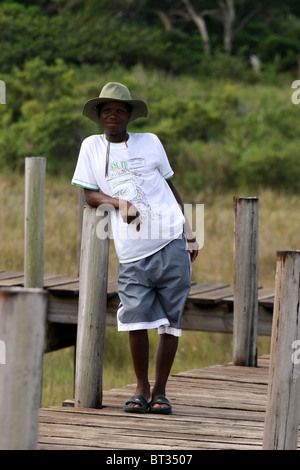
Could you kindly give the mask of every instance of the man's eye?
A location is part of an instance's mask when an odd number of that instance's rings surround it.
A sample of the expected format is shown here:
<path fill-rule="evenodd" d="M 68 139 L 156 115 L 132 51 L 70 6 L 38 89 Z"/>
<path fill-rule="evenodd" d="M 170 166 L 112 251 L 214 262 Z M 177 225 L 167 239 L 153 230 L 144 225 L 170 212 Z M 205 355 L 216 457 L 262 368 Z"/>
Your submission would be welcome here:
<path fill-rule="evenodd" d="M 114 113 L 119 114 L 117 115 L 124 116 L 126 113 L 126 111 L 122 109 L 116 110 L 117 111 L 112 110 L 109 108 L 104 108 L 102 111 L 102 112 L 104 115 L 108 115 Z"/>

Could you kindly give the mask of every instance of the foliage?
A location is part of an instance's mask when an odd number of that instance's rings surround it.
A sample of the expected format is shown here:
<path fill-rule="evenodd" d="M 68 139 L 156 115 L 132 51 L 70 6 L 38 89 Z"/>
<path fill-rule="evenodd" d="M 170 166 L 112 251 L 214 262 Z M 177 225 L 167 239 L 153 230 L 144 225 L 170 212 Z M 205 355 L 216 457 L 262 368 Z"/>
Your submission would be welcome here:
<path fill-rule="evenodd" d="M 73 12 L 66 15 L 61 14 L 50 16 L 44 15 L 39 6 L 32 6 L 26 7 L 18 3 L 3 2 L 0 6 L 0 39 L 1 45 L 0 68 L 1 72 L 10 72 L 14 66 L 22 67 L 25 62 L 37 57 L 43 60 L 46 64 L 51 65 L 59 58 L 73 65 L 86 64 L 101 64 L 101 70 L 109 70 L 117 64 L 121 64 L 126 67 L 130 67 L 139 62 L 151 67 L 158 66 L 178 70 L 177 62 L 182 63 L 180 55 L 184 56 L 192 42 L 187 39 L 187 44 L 183 55 L 180 47 L 179 37 L 174 32 L 168 37 L 160 24 L 153 28 L 146 24 L 141 25 L 137 22 L 127 21 L 110 16 L 104 9 L 99 16 L 82 16 L 82 12 Z M 170 53 L 170 61 L 166 60 Z M 187 57 L 184 61 L 187 65 Z"/>
<path fill-rule="evenodd" d="M 117 64 L 121 64 L 127 69 L 138 63 L 148 67 L 155 67 L 174 72 L 195 72 L 206 60 L 201 35 L 184 7 L 184 3 L 167 1 L 163 3 L 150 0 L 109 1 L 105 0 L 70 0 L 34 1 L 16 2 L 7 0 L 0 3 L 0 39 L 1 45 L 0 68 L 1 72 L 10 72 L 14 66 L 22 67 L 25 62 L 36 57 L 40 58 L 50 65 L 60 58 L 71 64 L 101 64 L 102 69 L 109 70 Z M 232 27 L 232 52 L 235 57 L 241 57 L 248 62 L 250 54 L 256 54 L 261 58 L 264 66 L 277 59 L 277 71 L 296 69 L 300 50 L 300 6 L 293 0 L 286 1 L 283 8 L 282 2 L 265 2 L 258 0 L 254 4 L 249 0 L 235 0 L 235 22 Z M 212 45 L 213 56 L 224 51 L 224 21 L 218 0 L 197 2 L 190 0 L 199 16 L 203 13 Z"/>
<path fill-rule="evenodd" d="M 288 78 L 280 80 L 279 85 L 264 85 L 266 74 L 259 78 L 249 84 L 227 80 L 223 83 L 213 78 L 199 80 L 185 76 L 172 78 L 162 72 L 148 71 L 140 66 L 128 71 L 118 67 L 111 73 L 103 73 L 100 80 L 94 68 L 70 68 L 63 60 L 57 60 L 54 65 L 48 66 L 38 58 L 26 63 L 23 69 L 14 68 L 13 74 L 5 76 L 8 92 L 7 105 L 1 108 L 0 163 L 2 169 L 23 169 L 25 155 L 47 156 L 47 172 L 59 174 L 63 172 L 71 177 L 74 169 L 81 141 L 89 134 L 101 132 L 97 126 L 81 115 L 82 105 L 85 100 L 97 95 L 100 89 L 107 81 L 114 80 L 126 83 L 135 97 L 147 100 L 150 115 L 147 120 L 141 119 L 131 124 L 128 130 L 140 132 L 153 132 L 157 134 L 165 146 L 177 179 L 184 191 L 195 192 L 202 188 L 231 188 L 248 185 L 297 190 L 300 186 L 300 167 L 298 163 L 298 152 L 300 138 L 296 131 L 296 124 L 299 119 L 299 108 L 291 102 L 291 84 Z"/>
<path fill-rule="evenodd" d="M 77 149 L 84 134 L 84 130 L 78 110 L 81 103 L 80 97 L 76 96 L 76 87 L 74 87 L 74 70 L 68 68 L 60 59 L 52 66 L 47 67 L 44 61 L 37 58 L 25 64 L 25 68 L 21 70 L 15 67 L 12 74 L 5 76 L 5 80 L 8 92 L 7 103 L 1 116 L 1 122 L 2 132 L 0 136 L 0 164 L 3 169 L 7 168 L 14 169 L 23 167 L 24 158 L 31 155 L 48 157 L 47 169 L 51 172 L 60 172 L 74 164 L 74 159 L 70 162 L 71 157 Z"/>
<path fill-rule="evenodd" d="M 99 128 L 80 114 L 85 100 L 97 95 L 106 81 L 121 81 L 129 87 L 134 97 L 147 100 L 149 108 L 149 119 L 135 121 L 128 130 L 154 132 L 159 136 L 166 149 L 178 181 L 184 191 L 195 193 L 201 188 L 232 188 L 246 185 L 298 189 L 300 185 L 298 158 L 299 138 L 296 127 L 299 117 L 299 108 L 291 103 L 291 84 L 295 77 L 295 59 L 299 55 L 300 24 L 298 3 L 293 0 L 286 1 L 283 9 L 281 2 L 259 0 L 255 9 L 249 0 L 236 0 L 236 27 L 231 58 L 222 52 L 223 31 L 212 15 L 207 21 L 214 53 L 205 58 L 201 39 L 195 28 L 178 20 L 183 3 L 128 0 L 124 1 L 92 0 L 50 0 L 17 2 L 6 0 L 0 4 L 1 78 L 6 84 L 8 104 L 0 107 L 0 170 L 23 170 L 25 156 L 33 155 L 46 156 L 48 173 L 72 175 L 81 141 L 89 134 L 99 132 Z M 248 57 L 253 53 L 260 55 L 263 69 L 258 74 L 249 68 Z M 197 2 L 191 1 L 198 9 L 218 7 L 217 2 Z M 170 21 L 171 28 L 161 21 L 162 15 Z M 280 70 L 288 70 L 292 74 L 280 75 Z"/>

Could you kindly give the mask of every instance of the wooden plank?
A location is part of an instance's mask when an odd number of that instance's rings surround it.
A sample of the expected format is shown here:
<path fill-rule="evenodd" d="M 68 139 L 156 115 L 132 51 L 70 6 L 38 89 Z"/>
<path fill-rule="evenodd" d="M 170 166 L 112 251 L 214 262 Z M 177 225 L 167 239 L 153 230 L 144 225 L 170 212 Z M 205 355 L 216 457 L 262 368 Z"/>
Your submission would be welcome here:
<path fill-rule="evenodd" d="M 147 420 L 147 425 L 146 429 L 137 421 L 135 425 L 135 435 L 131 434 L 126 440 L 126 431 L 131 430 L 128 424 L 123 425 L 109 419 L 105 420 L 101 419 L 101 431 L 102 437 L 100 446 L 106 440 L 111 446 L 111 438 L 113 437 L 114 443 L 124 443 L 129 441 L 133 438 L 139 443 L 144 442 L 149 443 L 151 441 L 157 445 L 166 444 L 178 445 L 184 442 L 188 443 L 193 446 L 205 439 L 206 442 L 216 442 L 218 438 L 223 443 L 237 442 L 258 445 L 261 438 L 262 428 L 258 429 L 257 426 L 251 428 L 250 426 L 243 430 L 239 427 L 230 429 L 221 423 L 217 424 L 205 423 L 205 427 L 199 426 L 194 422 L 194 426 L 184 426 L 185 422 L 181 422 L 181 430 L 180 434 L 173 428 L 170 429 L 168 424 L 161 423 L 158 428 L 156 420 Z M 46 435 L 54 431 L 56 432 L 56 437 L 68 435 L 71 437 L 81 438 L 83 434 L 89 437 L 92 445 L 97 445 L 96 441 L 99 430 L 99 425 L 96 421 L 85 423 L 80 420 L 73 420 L 69 423 L 43 423 L 40 427 L 41 431 Z"/>
<path fill-rule="evenodd" d="M 194 407 L 192 401 L 185 400 L 183 404 L 179 404 L 177 402 L 172 415 L 172 421 L 181 422 L 182 418 L 187 422 L 191 422 L 198 421 L 200 419 L 220 419 L 231 420 L 235 422 L 235 424 L 242 423 L 249 421 L 257 423 L 263 422 L 265 412 L 253 409 L 249 410 L 245 410 L 230 408 L 203 406 Z M 131 389 L 127 389 L 127 392 L 120 396 L 118 396 L 118 391 L 116 390 L 108 392 L 104 391 L 104 408 L 100 410 L 84 410 L 76 409 L 76 413 L 92 413 L 96 411 L 112 416 L 117 416 L 118 418 L 126 413 L 122 413 L 122 404 L 128 397 L 130 393 L 134 391 L 133 386 Z M 64 410 L 73 411 L 72 407 L 55 407 L 55 412 L 59 413 Z M 168 391 L 168 395 L 171 399 L 173 404 L 174 399 L 172 393 Z M 152 419 L 160 419 L 155 414 Z M 214 400 L 214 395 L 210 394 L 212 400 Z M 45 411 L 48 412 L 50 408 Z"/>
<path fill-rule="evenodd" d="M 260 303 L 264 308 L 269 309 L 273 309 L 274 307 L 274 297 L 270 297 L 269 299 L 266 299 Z"/>
<path fill-rule="evenodd" d="M 44 274 L 44 287 L 52 291 L 59 291 L 60 293 L 64 291 L 68 294 L 70 291 L 74 293 L 79 292 L 79 277 L 75 278 L 64 274 L 59 275 L 55 274 Z M 0 272 L 0 287 L 5 286 L 24 285 L 24 272 L 4 271 Z M 108 287 L 107 291 L 109 295 L 117 294 L 118 290 L 118 281 L 115 277 L 108 280 Z"/>
<path fill-rule="evenodd" d="M 52 287 L 46 286 L 53 294 L 57 293 L 59 295 L 63 295 L 64 293 L 67 295 L 74 295 L 79 294 L 79 278 L 67 278 L 66 280 L 62 279 L 58 282 L 54 282 L 51 286 Z M 118 280 L 114 278 L 108 279 L 107 296 L 109 298 L 117 295 L 118 289 Z"/>
<path fill-rule="evenodd" d="M 72 283 L 77 282 L 80 280 L 78 278 L 74 278 L 70 276 L 61 274 L 63 275 L 52 275 L 44 276 L 44 287 L 48 289 L 49 289 L 61 286 L 66 286 Z"/>
<path fill-rule="evenodd" d="M 205 438 L 206 441 L 217 441 L 218 437 L 221 442 L 236 440 L 240 441 L 247 440 L 252 440 L 258 444 L 262 436 L 263 427 L 263 423 L 258 423 L 247 421 L 245 425 L 243 423 L 239 423 L 231 427 L 220 418 L 216 420 L 207 418 L 199 418 L 187 421 L 185 416 L 177 416 L 177 418 L 173 423 L 168 420 L 160 419 L 156 416 L 147 416 L 145 424 L 145 419 L 133 419 L 119 413 L 119 415 L 112 415 L 107 413 L 94 415 L 79 415 L 74 412 L 57 416 L 57 413 L 52 415 L 41 415 L 40 420 L 40 433 L 43 435 L 55 434 L 57 437 L 59 430 L 62 437 L 68 436 L 74 436 L 73 429 L 78 429 L 80 436 L 84 435 L 86 439 L 89 432 L 91 439 L 101 431 L 101 443 L 110 436 L 113 437 L 114 445 L 118 437 L 119 441 L 124 443 L 126 434 L 129 434 L 129 440 L 134 432 L 134 436 L 139 438 L 139 443 L 145 438 L 149 440 L 155 440 L 158 446 L 165 439 L 174 441 L 176 440 L 193 442 L 201 440 Z M 160 424 L 158 428 L 157 423 L 158 418 Z"/>
<path fill-rule="evenodd" d="M 24 273 L 23 272 L 7 271 L 1 271 L 0 274 L 0 281 L 7 279 L 19 277 L 23 277 L 24 275 Z"/>
<path fill-rule="evenodd" d="M 274 295 L 274 288 L 261 288 L 261 286 L 258 290 L 258 304 L 266 307 L 273 307 Z M 224 298 L 223 301 L 230 304 L 233 303 L 234 299 L 234 295 L 230 295 L 230 296 Z"/>
<path fill-rule="evenodd" d="M 192 296 L 203 293 L 208 292 L 222 288 L 228 287 L 228 285 L 227 284 L 217 283 L 202 283 L 200 284 L 193 284 L 191 287 L 190 291 L 189 296 Z"/>
<path fill-rule="evenodd" d="M 258 300 L 259 302 L 265 299 L 267 299 L 271 297 L 274 297 L 274 288 L 262 288 L 258 290 Z"/>
<path fill-rule="evenodd" d="M 262 431 L 264 423 L 251 421 L 239 422 L 230 430 L 222 418 L 212 418 L 200 417 L 196 420 L 178 415 L 170 430 L 170 421 L 162 421 L 158 431 L 157 426 L 157 418 L 147 418 L 147 426 L 145 426 L 145 421 L 141 419 L 135 420 L 135 431 L 149 435 L 159 432 L 165 434 L 169 434 L 173 433 L 174 437 L 180 433 L 173 431 L 179 423 L 181 427 L 180 434 L 185 436 L 208 434 L 223 436 L 229 435 L 241 438 L 241 430 L 245 438 L 251 436 L 257 439 L 257 430 Z M 103 413 L 83 416 L 78 414 L 74 408 L 73 412 L 64 414 L 55 412 L 40 413 L 40 423 L 43 423 L 45 429 L 47 429 L 47 425 L 69 425 L 107 428 L 104 433 L 113 431 L 116 434 L 123 434 L 126 429 L 132 431 L 132 421 L 120 413 L 118 414 Z M 205 424 L 205 429 L 200 425 Z"/>
<path fill-rule="evenodd" d="M 20 286 L 24 286 L 24 277 L 23 273 L 12 272 L 8 272 L 6 273 L 2 273 L 2 277 L 0 274 L 0 287 Z"/>
<path fill-rule="evenodd" d="M 69 283 L 73 283 L 76 279 L 66 275 L 46 274 L 44 277 L 44 287 L 49 288 L 56 286 L 65 284 L 66 285 Z M 11 272 L 4 274 L 5 273 L 0 274 L 0 286 L 12 286 L 17 285 L 24 286 L 24 273 L 17 273 Z"/>
<path fill-rule="evenodd" d="M 269 357 L 265 356 L 258 359 L 258 367 L 241 367 L 230 364 L 209 367 L 202 369 L 183 372 L 170 376 L 167 388 L 167 394 L 173 405 L 173 415 L 135 414 L 125 413 L 122 408 L 125 400 L 134 393 L 135 384 L 129 384 L 124 387 L 103 392 L 103 409 L 62 407 L 44 408 L 40 410 L 39 449 L 74 449 L 153 450 L 167 451 L 172 450 L 231 450 L 257 450 L 262 448 L 263 431 L 266 405 Z"/>
<path fill-rule="evenodd" d="M 207 291 L 203 293 L 196 293 L 192 295 L 189 295 L 189 297 L 192 301 L 204 303 L 212 303 L 214 304 L 220 302 L 225 298 L 233 294 L 233 287 L 231 286 L 225 286 L 209 291 Z"/>
<path fill-rule="evenodd" d="M 50 287 L 46 288 L 54 295 L 64 296 L 78 296 L 79 292 L 79 281 L 74 281 L 76 282 L 71 282 L 53 286 L 54 287 Z"/>
<path fill-rule="evenodd" d="M 15 287 L 13 286 L 19 287 L 23 287 L 24 285 L 24 277 L 22 276 L 18 277 L 16 277 L 3 280 L 0 283 L 0 287 Z"/>
<path fill-rule="evenodd" d="M 259 305 L 260 305 L 266 308 L 271 309 L 273 310 L 274 306 L 274 298 L 275 294 L 273 292 L 273 295 L 267 296 L 267 295 L 263 298 L 259 300 Z"/>
<path fill-rule="evenodd" d="M 47 320 L 54 323 L 77 324 L 78 308 L 78 296 L 58 296 L 49 291 L 48 304 Z"/>

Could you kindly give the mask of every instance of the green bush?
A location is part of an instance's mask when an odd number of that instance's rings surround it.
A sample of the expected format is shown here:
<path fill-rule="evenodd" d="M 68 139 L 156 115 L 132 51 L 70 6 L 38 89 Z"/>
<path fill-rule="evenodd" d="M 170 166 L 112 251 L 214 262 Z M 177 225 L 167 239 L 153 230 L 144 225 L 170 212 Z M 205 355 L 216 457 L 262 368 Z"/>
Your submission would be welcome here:
<path fill-rule="evenodd" d="M 201 55 L 201 43 L 199 37 L 195 40 L 188 35 L 183 35 L 174 31 L 167 34 L 160 22 L 151 25 L 144 21 L 136 21 L 116 15 L 111 15 L 104 6 L 100 6 L 97 15 L 87 14 L 83 4 L 73 11 L 63 12 L 50 15 L 45 14 L 40 6 L 26 6 L 16 2 L 5 2 L 0 3 L 0 41 L 1 45 L 0 66 L 2 73 L 9 72 L 16 66 L 21 68 L 25 63 L 38 57 L 50 66 L 59 58 L 72 65 L 91 64 L 99 67 L 101 73 L 111 70 L 119 65 L 128 68 L 141 64 L 150 68 L 155 67 L 180 72 L 185 68 L 191 69 L 199 62 Z"/>
<path fill-rule="evenodd" d="M 86 131 L 79 112 L 82 102 L 76 91 L 74 84 L 74 71 L 68 68 L 62 60 L 57 60 L 56 64 L 48 67 L 40 58 L 27 63 L 23 69 L 14 68 L 13 73 L 5 77 L 7 89 L 7 102 L 1 114 L 0 157 L 1 167 L 13 170 L 23 166 L 24 158 L 28 156 L 42 156 L 47 157 L 47 169 L 51 172 L 62 172 L 74 164 L 80 143 Z"/>
<path fill-rule="evenodd" d="M 200 77 L 187 76 L 173 77 L 162 71 L 150 71 L 139 65 L 129 71 L 119 66 L 110 71 L 99 73 L 98 67 L 89 66 L 71 67 L 60 59 L 50 66 L 43 60 L 37 58 L 26 63 L 23 68 L 14 68 L 13 73 L 2 76 L 7 86 L 7 104 L 0 107 L 0 165 L 2 170 L 23 170 L 25 156 L 47 156 L 47 172 L 65 175 L 70 179 L 75 166 L 81 141 L 90 134 L 102 132 L 101 128 L 82 116 L 82 106 L 87 99 L 97 96 L 105 83 L 112 80 L 126 83 L 134 97 L 146 100 L 149 110 L 149 118 L 135 121 L 127 128 L 133 132 L 155 132 L 165 147 L 178 182 L 183 190 L 191 196 L 201 190 L 215 191 L 219 188 L 233 189 L 242 185 L 258 186 L 298 190 L 300 186 L 298 155 L 299 141 L 297 126 L 299 119 L 299 107 L 291 103 L 291 83 L 288 77 L 279 79 L 277 84 L 263 84 L 263 76 L 256 84 L 226 79 L 221 82 L 210 77 Z"/>

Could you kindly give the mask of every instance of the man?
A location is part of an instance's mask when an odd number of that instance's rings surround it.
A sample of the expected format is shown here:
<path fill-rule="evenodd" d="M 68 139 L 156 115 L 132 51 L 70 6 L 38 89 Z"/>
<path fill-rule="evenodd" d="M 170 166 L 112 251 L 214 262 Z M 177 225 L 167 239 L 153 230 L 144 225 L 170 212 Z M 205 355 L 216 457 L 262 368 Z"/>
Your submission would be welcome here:
<path fill-rule="evenodd" d="M 198 252 L 197 243 L 184 216 L 182 199 L 171 180 L 173 173 L 162 144 L 153 133 L 127 133 L 127 124 L 138 118 L 147 116 L 147 106 L 142 100 L 133 100 L 127 87 L 119 83 L 111 82 L 103 87 L 99 96 L 85 102 L 83 114 L 102 126 L 104 134 L 90 136 L 83 141 L 72 183 L 84 187 L 86 201 L 90 206 L 109 205 L 111 209 L 111 221 L 116 251 L 119 258 L 119 289 L 120 304 L 117 315 L 119 331 L 129 331 L 130 345 L 137 382 L 135 395 L 125 402 L 124 410 L 131 412 L 171 413 L 172 407 L 166 396 L 166 385 L 175 356 L 179 337 L 181 333 L 181 314 L 190 289 L 190 262 L 196 259 Z M 157 328 L 160 335 L 156 360 L 156 376 L 151 395 L 148 373 L 149 349 L 148 328 Z M 187 240 L 195 245 L 187 248 Z"/>

